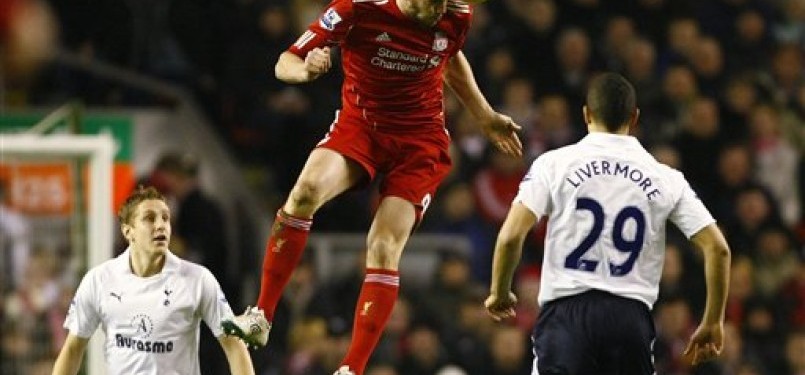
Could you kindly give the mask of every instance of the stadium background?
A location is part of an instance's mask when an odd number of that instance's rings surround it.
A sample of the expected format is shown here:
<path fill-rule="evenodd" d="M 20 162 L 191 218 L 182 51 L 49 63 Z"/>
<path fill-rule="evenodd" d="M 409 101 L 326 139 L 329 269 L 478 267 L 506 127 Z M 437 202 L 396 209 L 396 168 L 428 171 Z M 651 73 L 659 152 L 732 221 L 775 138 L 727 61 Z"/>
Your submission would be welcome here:
<path fill-rule="evenodd" d="M 523 126 L 526 160 L 512 160 L 493 151 L 452 96 L 446 101 L 454 167 L 405 256 L 402 293 L 368 374 L 528 374 L 532 362 L 527 337 L 535 318 L 543 229 L 535 229 L 517 277 L 518 318 L 508 324 L 492 324 L 483 311 L 494 236 L 529 162 L 542 152 L 576 141 L 585 133 L 580 110 L 586 81 L 599 70 L 620 71 L 636 85 L 642 116 L 638 137 L 660 160 L 682 170 L 724 229 L 734 253 L 724 355 L 718 361 L 690 369 L 679 356 L 704 306 L 702 258 L 675 232 L 671 231 L 655 316 L 658 333 L 655 349 L 658 374 L 805 374 L 805 248 L 803 147 L 805 143 L 805 0 L 494 0 L 478 6 L 465 50 L 488 100 Z M 40 67 L 20 72 L 4 66 L 0 129 L 12 133 L 31 126 L 52 110 L 69 102 L 78 117 L 62 131 L 111 132 L 121 146 L 115 161 L 115 197 L 123 196 L 137 180 L 155 183 L 170 196 L 177 214 L 174 250 L 209 267 L 222 282 L 235 311 L 254 301 L 264 240 L 273 213 L 285 197 L 311 148 L 324 135 L 339 101 L 340 73 L 337 69 L 312 84 L 288 87 L 272 77 L 273 62 L 326 5 L 313 0 L 126 0 L 120 1 L 52 0 L 48 3 L 58 37 L 53 57 Z M 83 267 L 60 257 L 80 258 L 82 250 L 70 241 L 69 199 L 54 199 L 48 188 L 21 190 L 3 162 L 2 279 L 0 370 L 3 374 L 48 374 L 64 334 L 60 324 Z M 347 347 L 353 306 L 359 288 L 362 243 L 376 196 L 371 190 L 349 193 L 325 207 L 316 218 L 310 251 L 288 286 L 268 349 L 252 353 L 261 374 L 330 374 Z M 206 332 L 201 350 L 204 374 L 226 373 L 223 355 Z M 25 171 L 30 176 L 63 176 L 69 173 L 56 169 Z M 23 253 L 28 260 L 14 266 L 14 255 Z M 32 228 L 25 236 L 13 231 L 21 225 Z M 12 13 L 0 6 L 0 22 Z M 0 33 L 9 54 L 9 33 Z"/>

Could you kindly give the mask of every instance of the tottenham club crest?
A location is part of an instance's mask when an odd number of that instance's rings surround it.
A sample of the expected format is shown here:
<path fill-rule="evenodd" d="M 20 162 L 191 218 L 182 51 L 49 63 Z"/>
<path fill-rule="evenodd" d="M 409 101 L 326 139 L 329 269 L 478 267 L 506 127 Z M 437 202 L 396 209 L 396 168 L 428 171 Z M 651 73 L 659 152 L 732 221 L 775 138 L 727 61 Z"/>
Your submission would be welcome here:
<path fill-rule="evenodd" d="M 434 52 L 440 52 L 446 50 L 448 46 L 448 40 L 446 36 L 441 32 L 436 32 L 434 36 L 434 40 L 432 48 Z"/>

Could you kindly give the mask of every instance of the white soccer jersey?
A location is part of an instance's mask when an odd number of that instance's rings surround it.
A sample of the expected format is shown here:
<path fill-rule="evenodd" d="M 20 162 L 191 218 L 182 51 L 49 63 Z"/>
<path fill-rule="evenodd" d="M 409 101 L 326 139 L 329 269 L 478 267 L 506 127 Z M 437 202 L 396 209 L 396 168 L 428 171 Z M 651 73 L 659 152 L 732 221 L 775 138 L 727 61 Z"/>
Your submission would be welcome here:
<path fill-rule="evenodd" d="M 634 137 L 593 132 L 577 143 L 541 155 L 532 165 L 521 185 L 515 202 L 521 202 L 539 217 L 549 216 L 542 272 L 543 281 L 538 298 L 540 305 L 552 300 L 595 289 L 642 301 L 651 308 L 656 300 L 664 260 L 666 220 L 670 219 L 688 238 L 715 221 L 681 173 L 656 161 Z"/>
<path fill-rule="evenodd" d="M 122 254 L 92 269 L 84 276 L 72 302 L 64 326 L 73 334 L 80 337 L 89 338 L 100 324 L 105 334 L 105 359 L 108 374 L 180 374 L 185 375 L 200 374 L 198 353 L 200 321 L 203 319 L 216 337 L 223 334 L 220 324 L 222 320 L 233 316 L 231 309 L 217 281 L 205 267 L 181 259 L 168 251 L 162 272 L 149 277 L 140 277 L 133 274 L 129 264 L 130 249 Z"/>

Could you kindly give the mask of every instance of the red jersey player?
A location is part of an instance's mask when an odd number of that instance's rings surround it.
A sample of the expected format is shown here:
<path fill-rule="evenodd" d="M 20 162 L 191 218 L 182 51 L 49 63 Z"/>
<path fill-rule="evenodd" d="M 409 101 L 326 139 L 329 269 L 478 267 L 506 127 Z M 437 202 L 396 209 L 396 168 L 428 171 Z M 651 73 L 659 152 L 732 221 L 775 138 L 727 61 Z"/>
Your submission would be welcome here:
<path fill-rule="evenodd" d="M 351 187 L 380 173 L 385 174 L 379 189 L 382 197 L 367 238 L 366 277 L 357 303 L 351 346 L 337 374 L 362 374 L 367 361 L 381 334 L 397 297 L 399 284 L 398 265 L 403 248 L 412 230 L 427 208 L 437 187 L 450 169 L 449 136 L 444 126 L 443 87 L 445 82 L 473 115 L 493 144 L 510 155 L 520 156 L 522 147 L 516 133 L 519 128 L 509 117 L 495 112 L 478 89 L 470 67 L 461 50 L 470 24 L 471 6 L 457 0 L 334 0 L 322 14 L 280 58 L 275 67 L 276 77 L 288 83 L 311 82 L 331 69 L 330 47 L 340 46 L 345 77 L 342 88 L 342 109 L 338 111 L 328 133 L 311 153 L 288 199 L 277 214 L 267 246 L 263 265 L 260 296 L 256 308 L 248 308 L 244 314 L 224 323 L 225 330 L 254 346 L 265 346 L 276 305 L 305 245 L 314 213 L 325 203 Z"/>

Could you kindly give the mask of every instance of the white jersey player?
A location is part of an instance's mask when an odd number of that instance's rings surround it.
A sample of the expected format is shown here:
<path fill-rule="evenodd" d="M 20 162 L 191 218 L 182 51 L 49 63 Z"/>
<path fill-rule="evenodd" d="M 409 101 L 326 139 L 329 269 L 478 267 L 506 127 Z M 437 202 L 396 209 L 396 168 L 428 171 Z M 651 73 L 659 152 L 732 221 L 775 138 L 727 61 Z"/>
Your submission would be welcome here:
<path fill-rule="evenodd" d="M 620 75 L 607 72 L 590 83 L 584 115 L 590 133 L 579 142 L 541 155 L 534 163 L 522 183 L 496 243 L 491 294 L 486 303 L 489 313 L 497 320 L 513 316 L 516 297 L 510 291 L 513 276 L 526 235 L 540 217 L 549 217 L 542 270 L 542 282 L 538 299 L 542 310 L 534 332 L 535 374 L 654 374 L 651 346 L 655 336 L 650 310 L 657 298 L 664 258 L 666 221 L 670 220 L 704 252 L 708 295 L 704 316 L 686 351 L 694 363 L 715 357 L 720 353 L 723 337 L 722 329 L 727 287 L 730 251 L 714 220 L 680 172 L 659 163 L 628 132 L 638 119 L 634 88 Z"/>
<path fill-rule="evenodd" d="M 88 340 L 98 327 L 102 328 L 105 337 L 104 354 L 108 374 L 201 374 L 198 353 L 201 320 L 205 322 L 219 341 L 225 353 L 233 374 L 254 374 L 251 359 L 244 344 L 223 334 L 220 324 L 223 319 L 232 317 L 233 313 L 218 283 L 212 274 L 204 267 L 178 258 L 168 250 L 171 232 L 170 213 L 163 197 L 155 189 L 139 187 L 127 200 L 120 212 L 121 229 L 130 247 L 119 256 L 91 269 L 83 278 L 72 302 L 64 325 L 69 334 L 54 367 L 54 374 L 77 374 Z"/>

